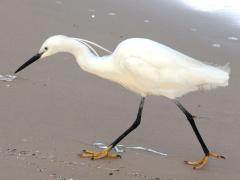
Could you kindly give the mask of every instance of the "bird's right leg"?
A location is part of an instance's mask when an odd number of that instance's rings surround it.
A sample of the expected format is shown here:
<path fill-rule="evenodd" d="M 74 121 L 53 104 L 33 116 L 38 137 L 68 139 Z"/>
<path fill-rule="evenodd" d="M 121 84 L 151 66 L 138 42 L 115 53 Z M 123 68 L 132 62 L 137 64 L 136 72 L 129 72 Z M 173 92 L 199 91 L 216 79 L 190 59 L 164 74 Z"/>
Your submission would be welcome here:
<path fill-rule="evenodd" d="M 111 150 L 124 138 L 132 131 L 137 128 L 140 124 L 141 120 L 142 112 L 145 99 L 145 97 L 142 97 L 139 106 L 137 117 L 133 124 L 121 135 L 115 140 L 105 149 L 99 152 L 90 151 L 88 150 L 84 150 L 83 153 L 80 154 L 80 157 L 89 158 L 93 159 L 94 160 L 105 158 L 107 157 L 112 158 L 117 158 L 122 157 L 119 155 L 110 153 Z"/>
<path fill-rule="evenodd" d="M 199 169 L 203 167 L 208 161 L 209 156 L 210 157 L 213 157 L 219 159 L 225 159 L 225 157 L 209 151 L 208 148 L 202 138 L 198 130 L 194 120 L 194 116 L 186 110 L 183 106 L 179 101 L 175 100 L 174 102 L 185 115 L 187 118 L 192 128 L 200 143 L 205 154 L 205 155 L 202 159 L 195 161 L 185 161 L 186 164 L 193 165 L 194 167 L 194 169 Z"/>

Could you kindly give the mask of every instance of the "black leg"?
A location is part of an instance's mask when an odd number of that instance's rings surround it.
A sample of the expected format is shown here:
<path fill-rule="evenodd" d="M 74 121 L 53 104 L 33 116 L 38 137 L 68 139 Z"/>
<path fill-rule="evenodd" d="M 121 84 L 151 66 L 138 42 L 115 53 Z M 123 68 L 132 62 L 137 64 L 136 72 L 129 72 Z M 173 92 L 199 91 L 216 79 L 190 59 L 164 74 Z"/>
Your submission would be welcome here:
<path fill-rule="evenodd" d="M 145 99 L 145 97 L 141 97 L 141 103 L 140 101 L 138 112 L 137 117 L 133 124 L 121 135 L 115 140 L 112 142 L 110 146 L 113 148 L 115 146 L 125 137 L 132 131 L 138 127 L 140 125 L 142 113 L 143 108 Z"/>
<path fill-rule="evenodd" d="M 202 148 L 206 156 L 210 155 L 209 154 L 209 151 L 199 132 L 196 125 L 194 120 L 194 116 L 186 110 L 180 102 L 176 100 L 174 100 L 175 103 L 183 113 L 184 113 L 188 120 L 194 132 L 197 137 L 199 142 L 200 142 Z"/>

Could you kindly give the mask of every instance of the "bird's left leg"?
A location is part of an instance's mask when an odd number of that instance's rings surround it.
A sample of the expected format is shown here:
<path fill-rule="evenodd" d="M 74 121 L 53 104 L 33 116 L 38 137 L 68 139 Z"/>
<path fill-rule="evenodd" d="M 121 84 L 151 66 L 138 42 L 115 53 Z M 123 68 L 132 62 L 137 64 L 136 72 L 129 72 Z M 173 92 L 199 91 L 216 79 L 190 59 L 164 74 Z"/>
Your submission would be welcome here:
<path fill-rule="evenodd" d="M 85 158 L 91 158 L 92 160 L 103 159 L 101 158 L 106 158 L 106 157 L 115 159 L 116 158 L 121 158 L 121 156 L 117 154 L 111 153 L 109 152 L 112 150 L 112 146 L 108 146 L 107 148 L 103 150 L 98 152 L 86 150 L 82 150 L 84 151 L 80 154 L 80 157 Z"/>
<path fill-rule="evenodd" d="M 125 137 L 132 131 L 138 127 L 141 121 L 142 112 L 145 99 L 145 97 L 142 97 L 139 106 L 137 117 L 133 124 L 121 135 L 115 140 L 105 149 L 99 152 L 97 152 L 85 150 L 80 155 L 80 157 L 85 157 L 90 158 L 94 160 L 101 159 L 107 157 L 114 158 L 118 158 L 122 156 L 115 154 L 111 154 L 110 151 Z"/>
<path fill-rule="evenodd" d="M 186 164 L 193 165 L 194 167 L 194 169 L 199 169 L 203 167 L 207 162 L 209 157 L 213 157 L 219 159 L 225 159 L 225 157 L 209 151 L 208 148 L 202 138 L 198 130 L 194 120 L 194 116 L 186 110 L 183 106 L 179 101 L 176 100 L 174 101 L 181 111 L 184 113 L 188 120 L 192 128 L 200 143 L 205 154 L 205 155 L 202 159 L 195 161 L 185 161 Z"/>

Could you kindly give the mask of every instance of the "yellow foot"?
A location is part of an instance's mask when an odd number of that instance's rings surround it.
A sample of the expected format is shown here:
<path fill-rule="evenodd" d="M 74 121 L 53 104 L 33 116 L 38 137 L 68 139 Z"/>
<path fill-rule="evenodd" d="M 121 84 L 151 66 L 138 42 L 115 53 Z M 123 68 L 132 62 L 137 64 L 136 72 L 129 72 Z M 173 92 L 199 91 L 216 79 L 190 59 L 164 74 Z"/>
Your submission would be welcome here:
<path fill-rule="evenodd" d="M 208 158 L 211 157 L 213 157 L 217 159 L 225 159 L 225 157 L 217 154 L 215 153 L 209 152 L 209 154 L 204 156 L 202 159 L 195 161 L 185 161 L 186 164 L 194 166 L 193 169 L 200 169 L 208 162 Z"/>
<path fill-rule="evenodd" d="M 111 159 L 121 158 L 121 156 L 117 154 L 114 154 L 110 153 L 110 152 L 112 148 L 110 145 L 108 148 L 103 150 L 99 152 L 96 152 L 87 150 L 83 150 L 83 153 L 80 154 L 80 157 L 83 158 L 92 158 L 90 159 L 95 160 L 105 158 L 113 158 Z"/>

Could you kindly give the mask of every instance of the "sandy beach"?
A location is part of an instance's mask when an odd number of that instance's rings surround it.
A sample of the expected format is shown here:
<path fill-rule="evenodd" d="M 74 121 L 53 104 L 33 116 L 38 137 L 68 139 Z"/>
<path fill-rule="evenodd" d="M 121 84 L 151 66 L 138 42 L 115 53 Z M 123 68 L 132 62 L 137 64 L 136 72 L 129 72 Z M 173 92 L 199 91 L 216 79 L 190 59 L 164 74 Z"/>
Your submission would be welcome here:
<path fill-rule="evenodd" d="M 220 13 L 211 13 L 194 10 L 177 1 L 157 0 L 146 1 L 126 0 L 117 1 L 111 0 L 95 0 L 83 1 L 63 0 L 43 1 L 17 0 L 10 1 L 2 0 L 0 4 L 0 20 L 1 24 L 0 37 L 0 75 L 13 74 L 16 69 L 38 51 L 43 41 L 50 36 L 56 34 L 63 34 L 93 41 L 113 51 L 119 42 L 130 37 L 142 37 L 152 39 L 175 49 L 196 59 L 218 65 L 224 65 L 228 62 L 231 69 L 229 87 L 205 92 L 193 92 L 179 99 L 194 115 L 201 117 L 195 120 L 203 137 L 211 151 L 225 155 L 227 160 L 220 160 L 210 159 L 209 163 L 201 170 L 195 170 L 184 164 L 184 160 L 196 160 L 203 156 L 202 149 L 185 117 L 171 100 L 163 97 L 148 97 L 144 108 L 142 123 L 139 128 L 120 143 L 126 146 L 139 146 L 149 148 L 169 154 L 166 158 L 146 151 L 126 149 L 122 154 L 122 159 L 114 160 L 107 159 L 95 161 L 87 159 L 79 159 L 78 154 L 84 149 L 93 149 L 92 143 L 99 141 L 109 144 L 132 124 L 135 118 L 140 97 L 118 85 L 82 71 L 77 64 L 73 57 L 67 54 L 59 54 L 35 63 L 17 75 L 17 79 L 11 82 L 0 81 L 0 180 L 98 180 L 112 179 L 157 180 L 235 180 L 240 178 L 239 132 L 240 126 L 239 98 L 240 86 L 239 80 L 240 74 L 240 63 L 239 58 L 240 40 L 239 25 L 229 18 Z"/>

